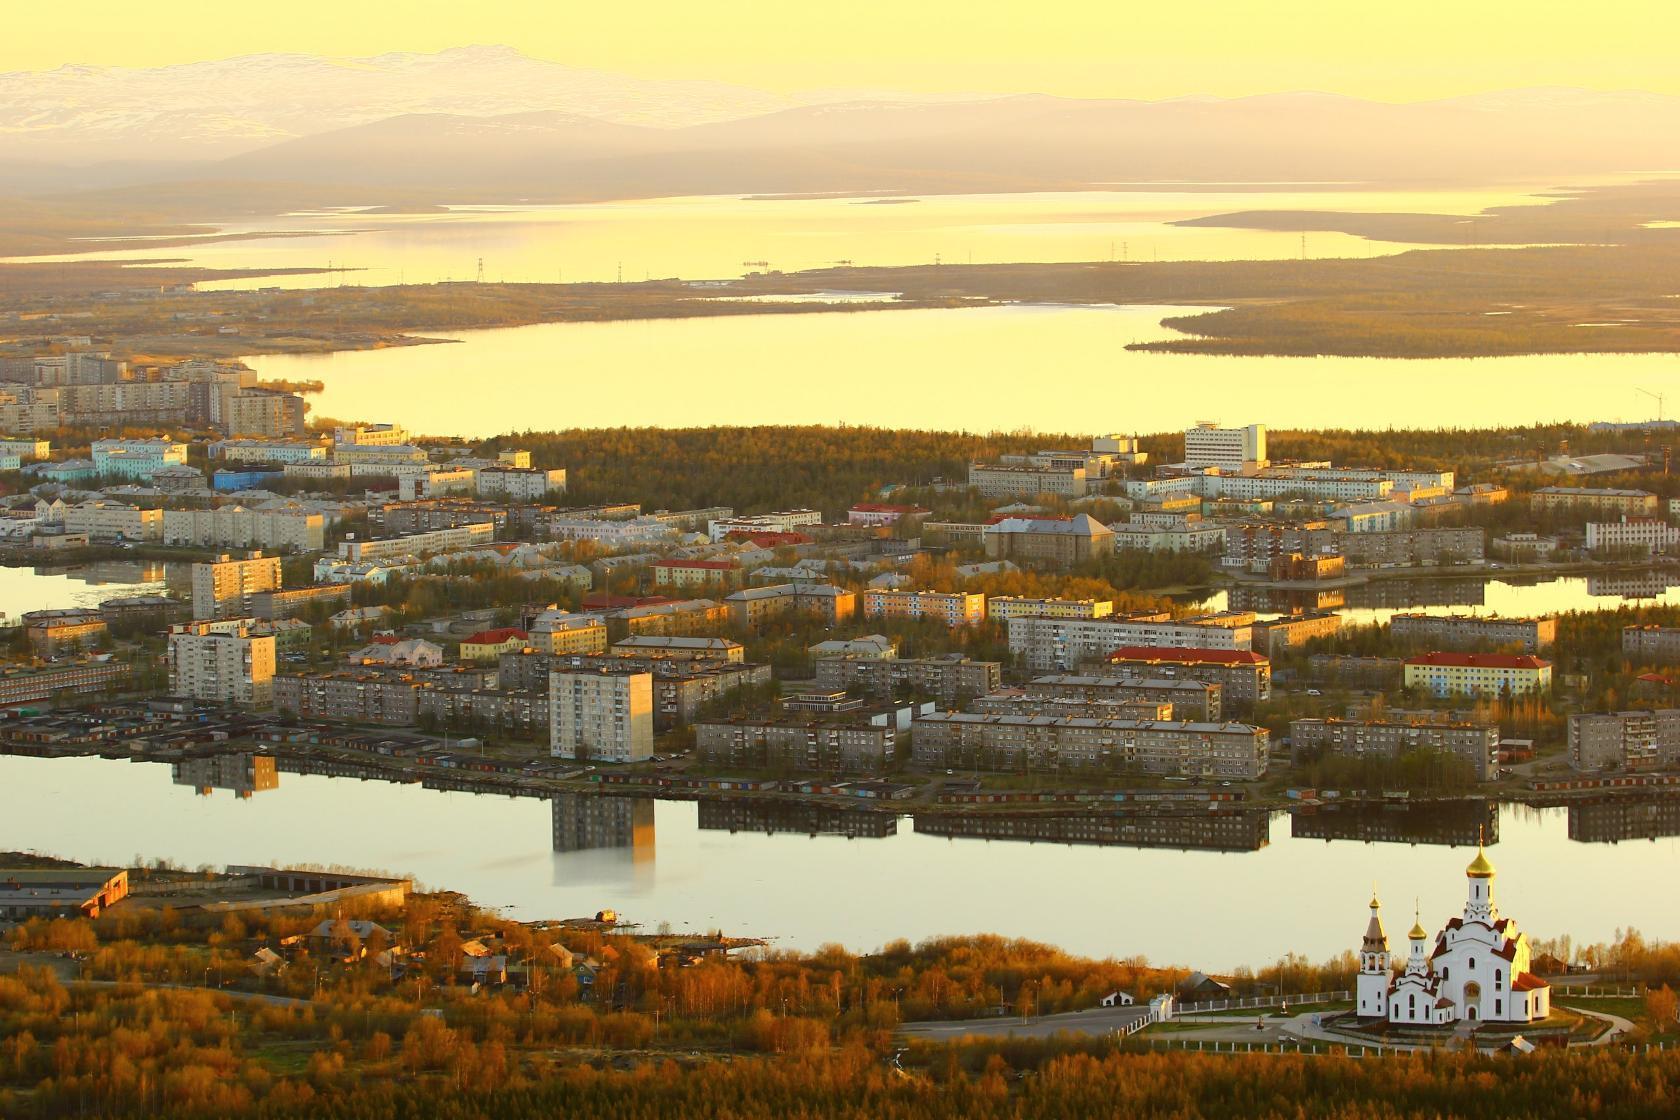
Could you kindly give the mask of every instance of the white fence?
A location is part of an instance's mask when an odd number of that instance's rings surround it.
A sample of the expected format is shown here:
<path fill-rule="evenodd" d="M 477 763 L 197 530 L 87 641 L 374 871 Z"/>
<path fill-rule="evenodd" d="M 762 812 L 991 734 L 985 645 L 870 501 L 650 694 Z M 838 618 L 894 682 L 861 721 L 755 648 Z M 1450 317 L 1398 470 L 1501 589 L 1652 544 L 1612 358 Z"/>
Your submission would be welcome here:
<path fill-rule="evenodd" d="M 1337 991 L 1305 994 L 1296 994 L 1209 1001 L 1191 1004 L 1185 1003 L 1174 1004 L 1173 1016 L 1231 1010 L 1272 1008 L 1287 1005 L 1319 1004 L 1353 999 L 1352 991 Z"/>

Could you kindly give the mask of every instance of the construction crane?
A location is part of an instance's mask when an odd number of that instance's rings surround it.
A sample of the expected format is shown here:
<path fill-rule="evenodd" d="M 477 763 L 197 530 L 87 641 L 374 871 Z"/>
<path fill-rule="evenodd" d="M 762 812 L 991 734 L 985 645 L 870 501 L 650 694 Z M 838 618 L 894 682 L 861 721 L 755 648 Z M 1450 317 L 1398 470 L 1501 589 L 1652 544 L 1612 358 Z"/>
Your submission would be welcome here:
<path fill-rule="evenodd" d="M 1656 419 L 1660 423 L 1663 419 L 1663 411 L 1665 395 L 1640 387 L 1635 387 L 1635 392 L 1653 398 L 1657 403 L 1658 410 Z"/>

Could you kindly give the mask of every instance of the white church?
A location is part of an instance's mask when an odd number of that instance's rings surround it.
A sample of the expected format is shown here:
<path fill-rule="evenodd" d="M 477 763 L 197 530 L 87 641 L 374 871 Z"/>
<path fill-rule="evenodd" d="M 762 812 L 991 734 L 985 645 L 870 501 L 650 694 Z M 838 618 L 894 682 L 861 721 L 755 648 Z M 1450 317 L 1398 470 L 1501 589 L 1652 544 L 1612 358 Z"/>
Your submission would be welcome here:
<path fill-rule="evenodd" d="M 1549 1013 L 1550 984 L 1530 972 L 1530 947 L 1527 935 L 1518 931 L 1514 919 L 1500 917 L 1493 896 L 1494 868 L 1479 845 L 1477 857 L 1467 868 L 1468 896 L 1462 916 L 1451 919 L 1432 942 L 1419 920 L 1409 932 L 1409 954 L 1397 973 L 1380 916 L 1380 902 L 1373 896 L 1370 905 L 1371 916 L 1361 946 L 1356 987 L 1358 1017 L 1369 1020 L 1383 1019 L 1395 1024 L 1444 1026 L 1469 1021 L 1529 1023 L 1545 1019 Z"/>

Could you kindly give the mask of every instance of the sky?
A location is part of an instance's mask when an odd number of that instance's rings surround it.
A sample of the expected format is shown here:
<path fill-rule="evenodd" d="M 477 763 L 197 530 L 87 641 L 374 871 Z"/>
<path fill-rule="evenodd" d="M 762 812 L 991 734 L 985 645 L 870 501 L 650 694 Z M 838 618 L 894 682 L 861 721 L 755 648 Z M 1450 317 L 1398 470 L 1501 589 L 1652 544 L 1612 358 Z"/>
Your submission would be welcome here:
<path fill-rule="evenodd" d="M 1680 93 L 1674 45 L 1680 38 L 1680 4 L 1669 0 L 1404 0 L 1181 0 L 1144 4 L 1131 0 L 852 0 L 808 5 L 777 0 L 636 0 L 617 4 L 551 0 L 283 0 L 233 4 L 223 0 L 85 0 L 52 4 L 18 2 L 4 5 L 0 71 L 51 69 L 64 64 L 156 66 L 263 52 L 295 52 L 347 57 L 493 43 L 557 62 L 658 78 L 705 78 L 772 90 L 865 89 L 925 92 L 1040 92 L 1067 96 L 1157 98 L 1197 94 L 1228 96 L 1310 89 L 1398 102 L 1507 88 L 1559 86 Z"/>

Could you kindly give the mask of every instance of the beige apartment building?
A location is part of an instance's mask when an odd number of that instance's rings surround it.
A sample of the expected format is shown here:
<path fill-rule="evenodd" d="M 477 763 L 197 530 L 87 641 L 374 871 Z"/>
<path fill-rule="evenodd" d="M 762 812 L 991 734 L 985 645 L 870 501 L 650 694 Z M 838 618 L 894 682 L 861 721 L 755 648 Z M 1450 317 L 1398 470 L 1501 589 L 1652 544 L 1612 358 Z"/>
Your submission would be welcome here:
<path fill-rule="evenodd" d="M 932 619 L 951 627 L 976 625 L 986 620 L 986 597 L 981 593 L 873 589 L 865 591 L 863 599 L 863 616 L 870 618 Z"/>
<path fill-rule="evenodd" d="M 237 560 L 225 553 L 210 563 L 193 563 L 192 568 L 192 593 L 193 615 L 196 620 L 209 620 L 251 617 L 254 613 L 254 598 L 258 593 L 275 591 L 281 588 L 281 562 L 279 558 L 255 552 Z"/>
<path fill-rule="evenodd" d="M 1112 554 L 1115 549 L 1116 534 L 1112 529 L 1086 514 L 1080 514 L 1070 519 L 1010 517 L 986 528 L 981 539 L 988 558 L 1012 560 L 1023 563 L 1067 567 Z"/>
<path fill-rule="evenodd" d="M 557 757 L 619 763 L 640 761 L 651 757 L 654 731 L 653 682 L 652 673 L 557 669 L 550 673 L 549 693 L 551 753 Z"/>
<path fill-rule="evenodd" d="M 1076 600 L 1053 598 L 1037 598 L 1010 596 L 993 596 L 988 599 L 987 612 L 990 618 L 1001 621 L 1016 617 L 1043 617 L 1069 619 L 1093 619 L 1111 616 L 1113 609 L 1113 601 L 1088 599 Z"/>
<path fill-rule="evenodd" d="M 196 699 L 265 707 L 272 699 L 276 660 L 274 635 L 252 635 L 252 619 L 240 618 L 217 621 L 195 621 L 170 627 L 167 657 L 171 693 Z"/>
<path fill-rule="evenodd" d="M 724 597 L 735 624 L 754 626 L 766 620 L 789 613 L 812 614 L 831 624 L 845 622 L 855 615 L 857 607 L 857 596 L 855 592 L 827 584 L 787 583 L 743 589 Z"/>
<path fill-rule="evenodd" d="M 162 516 L 162 540 L 170 545 L 305 552 L 322 550 L 325 546 L 325 518 L 321 513 L 289 508 L 256 509 L 237 504 L 210 509 L 164 510 Z"/>
<path fill-rule="evenodd" d="M 1030 498 L 1040 494 L 1052 494 L 1064 497 L 1083 497 L 1088 491 L 1087 473 L 1084 467 L 1057 468 L 1038 468 L 1024 465 L 970 464 L 968 484 L 986 498 Z"/>
<path fill-rule="evenodd" d="M 1550 486 L 1533 491 L 1530 501 L 1533 511 L 1565 511 L 1636 516 L 1656 516 L 1660 510 L 1656 494 L 1640 490 L 1628 489 L 1566 487 Z"/>
<path fill-rule="evenodd" d="M 417 557 L 475 547 L 493 542 L 495 527 L 492 522 L 479 522 L 386 538 L 341 541 L 339 545 L 339 558 L 354 562 L 379 561 L 408 557 Z"/>
<path fill-rule="evenodd" d="M 85 533 L 94 540 L 159 541 L 163 539 L 164 511 L 157 509 L 143 509 L 112 501 L 92 500 L 65 507 L 63 522 L 65 532 Z"/>

